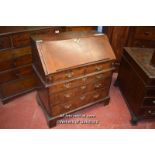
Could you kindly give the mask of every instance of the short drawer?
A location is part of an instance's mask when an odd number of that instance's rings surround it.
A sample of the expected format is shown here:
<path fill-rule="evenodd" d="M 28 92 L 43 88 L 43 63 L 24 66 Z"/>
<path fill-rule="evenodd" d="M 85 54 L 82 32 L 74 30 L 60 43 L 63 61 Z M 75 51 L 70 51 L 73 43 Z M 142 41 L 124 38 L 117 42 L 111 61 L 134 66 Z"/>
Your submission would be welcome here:
<path fill-rule="evenodd" d="M 139 39 L 150 40 L 155 40 L 155 28 L 151 27 L 138 27 L 137 29 L 136 27 L 135 35 L 135 39 Z"/>
<path fill-rule="evenodd" d="M 23 32 L 25 33 L 20 33 L 12 35 L 12 39 L 13 45 L 15 48 L 20 47 L 29 46 L 30 44 L 30 34 L 27 32 Z"/>
<path fill-rule="evenodd" d="M 109 78 L 107 79 L 111 79 L 112 73 L 113 72 L 108 71 L 110 72 L 106 72 L 97 74 L 90 76 L 83 77 L 79 79 L 68 82 L 63 83 L 54 85 L 49 88 L 49 93 L 51 94 L 66 90 L 72 89 L 76 87 L 78 87 L 85 88 L 82 86 L 88 85 L 86 84 L 91 83 L 95 81 L 99 81 Z M 91 85 L 90 86 L 91 88 Z"/>
<path fill-rule="evenodd" d="M 33 88 L 37 86 L 38 82 L 38 80 L 36 76 L 34 75 L 32 75 L 26 78 L 19 79 L 15 81 L 11 81 L 3 84 L 1 85 L 0 86 L 0 93 L 2 97 L 2 98 L 9 97 L 28 90 Z"/>
<path fill-rule="evenodd" d="M 85 75 L 84 74 L 84 68 L 77 68 L 75 69 L 74 69 L 66 71 L 60 72 L 53 74 L 49 77 L 49 81 L 52 82 L 57 82 L 67 80 L 71 80 L 69 79 L 75 78 L 81 76 Z"/>
<path fill-rule="evenodd" d="M 0 75 L 0 84 L 2 84 L 2 83 L 18 79 L 19 78 L 29 76 L 33 74 L 33 69 L 31 65 L 27 65 L 29 66 L 26 66 L 19 68 L 7 71 L 1 72 Z"/>
<path fill-rule="evenodd" d="M 42 29 L 35 31 L 33 31 L 29 34 L 34 35 L 45 34 L 52 33 L 52 29 L 51 28 L 45 28 L 47 29 Z"/>
<path fill-rule="evenodd" d="M 86 69 L 86 74 L 93 73 L 94 72 L 103 71 L 111 68 L 112 66 L 112 62 L 106 62 L 104 63 L 99 63 L 87 66 Z"/>
<path fill-rule="evenodd" d="M 155 88 L 148 88 L 146 91 L 146 96 L 151 97 L 155 97 Z"/>
<path fill-rule="evenodd" d="M 9 36 L 3 36 L 1 37 L 0 38 L 0 50 L 4 49 L 11 48 L 11 41 Z"/>
<path fill-rule="evenodd" d="M 8 61 L 0 62 L 0 72 L 3 71 L 7 70 L 11 68 L 14 68 L 14 60 L 6 60 Z"/>
<path fill-rule="evenodd" d="M 146 106 L 155 106 L 155 97 L 153 98 L 145 98 L 143 102 L 143 105 Z"/>
<path fill-rule="evenodd" d="M 155 109 L 149 108 L 148 108 L 144 110 L 144 117 L 155 117 Z"/>
<path fill-rule="evenodd" d="M 30 54 L 28 54 L 23 56 L 16 58 L 15 57 L 14 64 L 16 67 L 29 64 L 32 63 L 32 55 Z"/>

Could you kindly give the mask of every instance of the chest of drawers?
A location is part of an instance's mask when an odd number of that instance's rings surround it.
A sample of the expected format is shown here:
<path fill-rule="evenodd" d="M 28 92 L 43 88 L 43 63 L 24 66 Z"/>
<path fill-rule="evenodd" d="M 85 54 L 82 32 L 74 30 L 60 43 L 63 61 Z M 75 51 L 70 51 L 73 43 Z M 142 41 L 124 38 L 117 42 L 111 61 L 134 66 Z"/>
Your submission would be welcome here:
<path fill-rule="evenodd" d="M 65 114 L 71 113 L 81 109 L 92 105 L 96 103 L 102 102 L 106 105 L 109 101 L 109 90 L 111 82 L 112 75 L 113 69 L 114 71 L 113 63 L 115 60 L 115 56 L 106 36 L 106 35 L 94 32 L 66 32 L 53 37 L 46 35 L 36 35 L 32 37 L 32 41 L 33 51 L 32 49 L 33 65 L 34 69 L 40 80 L 40 88 L 38 88 L 37 98 L 39 103 L 46 114 L 49 126 L 51 127 L 56 125 L 56 121 L 62 117 Z"/>
<path fill-rule="evenodd" d="M 122 58 L 118 76 L 117 83 L 123 94 L 127 102 L 130 111 L 132 116 L 131 123 L 136 124 L 138 120 L 146 118 L 154 118 L 155 116 L 155 67 L 151 64 L 151 60 L 154 50 L 155 49 L 145 48 L 124 48 L 124 53 Z"/>

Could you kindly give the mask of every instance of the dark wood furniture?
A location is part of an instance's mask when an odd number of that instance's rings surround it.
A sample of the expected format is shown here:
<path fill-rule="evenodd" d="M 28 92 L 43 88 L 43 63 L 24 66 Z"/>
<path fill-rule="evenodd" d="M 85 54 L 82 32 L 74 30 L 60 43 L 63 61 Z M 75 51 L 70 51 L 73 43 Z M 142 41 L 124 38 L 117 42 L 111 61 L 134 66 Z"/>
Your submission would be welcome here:
<path fill-rule="evenodd" d="M 151 65 L 155 66 L 155 49 L 151 59 Z"/>
<path fill-rule="evenodd" d="M 3 103 L 6 103 L 11 99 L 35 89 L 38 85 L 38 79 L 35 74 L 32 67 L 31 62 L 32 64 L 31 47 L 30 36 L 34 34 L 45 34 L 56 35 L 62 32 L 69 31 L 81 31 L 92 30 L 96 30 L 96 26 L 70 26 L 64 27 L 40 26 L 1 26 L 0 29 L 0 98 Z"/>
<path fill-rule="evenodd" d="M 155 27 L 147 26 L 109 26 L 111 27 L 107 27 L 106 33 L 110 41 L 112 47 L 115 53 L 117 60 L 118 64 L 120 63 L 123 51 L 123 47 L 140 47 L 151 48 L 155 48 Z"/>
<path fill-rule="evenodd" d="M 105 105 L 109 103 L 109 90 L 111 82 L 112 75 L 113 69 L 114 71 L 113 63 L 115 59 L 115 56 L 111 47 L 108 41 L 107 36 L 101 33 L 91 32 L 82 32 L 78 33 L 72 32 L 68 32 L 52 37 L 48 35 L 39 35 L 33 36 L 33 60 L 34 64 L 33 67 L 41 82 L 40 87 L 37 94 L 38 102 L 41 106 L 45 112 L 48 123 L 50 127 L 55 126 L 57 119 L 61 118 L 65 114 L 71 113 L 81 109 L 92 105 L 100 102 L 105 104 Z"/>
<path fill-rule="evenodd" d="M 124 51 L 119 70 L 117 81 L 117 83 L 116 83 L 119 87 L 122 93 L 125 98 L 132 116 L 131 122 L 132 124 L 136 124 L 138 120 L 146 118 L 155 118 L 155 67 L 152 66 L 150 62 L 154 51 L 154 49 L 150 48 L 137 48 L 131 47 L 133 48 L 124 48 Z"/>
<path fill-rule="evenodd" d="M 30 36 L 33 34 L 41 34 L 48 33 L 53 34 L 58 33 L 63 29 L 59 27 L 45 27 L 38 26 L 40 27 L 34 26 L 30 27 L 24 26 L 6 27 L 2 26 L 4 27 L 0 27 L 0 98 L 3 103 L 5 103 L 11 99 L 15 97 L 28 92 L 35 89 L 37 87 L 38 83 L 38 79 L 35 74 L 32 67 L 31 62 L 32 64 L 31 47 Z"/>

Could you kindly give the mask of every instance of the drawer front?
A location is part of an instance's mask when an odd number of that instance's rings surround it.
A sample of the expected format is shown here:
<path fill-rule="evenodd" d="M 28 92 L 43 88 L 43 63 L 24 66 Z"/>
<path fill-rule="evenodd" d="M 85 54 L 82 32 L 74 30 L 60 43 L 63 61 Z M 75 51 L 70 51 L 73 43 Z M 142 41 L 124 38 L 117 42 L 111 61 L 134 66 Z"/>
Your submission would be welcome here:
<path fill-rule="evenodd" d="M 29 64 L 32 63 L 32 55 L 31 54 L 27 54 L 27 55 L 22 56 L 15 59 L 14 62 L 16 67 Z"/>
<path fill-rule="evenodd" d="M 143 106 L 155 106 L 155 97 L 153 98 L 145 98 L 143 102 Z"/>
<path fill-rule="evenodd" d="M 50 82 L 56 82 L 60 81 L 69 80 L 73 78 L 80 77 L 78 76 L 83 76 L 84 74 L 84 68 L 79 68 L 75 69 L 62 72 L 57 73 L 50 76 L 49 79 Z"/>
<path fill-rule="evenodd" d="M 135 39 L 137 40 L 133 40 L 132 46 L 135 47 L 133 46 L 137 47 L 146 48 L 151 48 L 155 47 L 155 45 L 154 41 L 148 40 L 139 40 Z"/>
<path fill-rule="evenodd" d="M 10 37 L 8 36 L 4 36 L 0 37 L 0 51 L 2 49 L 11 48 L 11 44 Z"/>
<path fill-rule="evenodd" d="M 151 88 L 146 90 L 147 92 L 146 91 L 146 96 L 151 97 L 155 97 L 155 88 Z"/>
<path fill-rule="evenodd" d="M 17 69 L 9 71 L 1 72 L 0 75 L 0 84 L 2 84 L 2 83 L 18 79 L 19 78 L 29 76 L 33 74 L 33 69 L 31 65 L 30 65 Z"/>
<path fill-rule="evenodd" d="M 0 63 L 0 71 L 4 71 L 9 69 L 15 67 L 14 65 L 14 61 L 12 60 L 7 60 L 9 61 L 1 62 Z"/>
<path fill-rule="evenodd" d="M 20 33 L 12 35 L 12 38 L 13 46 L 17 48 L 18 47 L 22 47 L 31 45 L 30 44 L 30 34 L 27 32 L 23 32 L 25 33 Z"/>
<path fill-rule="evenodd" d="M 69 82 L 64 83 L 51 86 L 49 89 L 49 93 L 51 94 L 56 93 L 58 92 L 67 90 L 72 89 L 76 87 L 84 86 L 88 84 L 89 83 L 93 83 L 91 82 L 103 80 L 108 78 L 111 79 L 112 73 L 113 72 L 104 72 L 106 73 L 102 73 L 94 75 L 81 78 L 80 79 Z"/>
<path fill-rule="evenodd" d="M 82 94 L 76 97 L 72 100 L 68 102 L 64 103 L 66 102 L 63 102 L 60 104 L 55 105 L 51 104 L 52 117 L 53 116 L 57 116 L 61 114 L 66 113 L 70 111 L 80 107 L 81 106 L 87 105 L 89 103 L 97 101 L 105 98 L 105 96 L 106 98 L 108 94 L 108 90 L 104 89 L 102 89 L 98 91 L 94 91 L 86 94 Z"/>
<path fill-rule="evenodd" d="M 144 116 L 147 117 L 155 117 L 155 109 L 151 108 L 148 108 L 144 110 Z"/>
<path fill-rule="evenodd" d="M 141 27 L 140 29 L 140 27 L 136 29 L 135 35 L 135 39 L 139 39 L 150 40 L 155 40 L 155 28 L 151 27 Z"/>
<path fill-rule="evenodd" d="M 31 35 L 35 35 L 44 34 L 52 33 L 52 29 L 50 28 L 46 28 L 48 29 L 43 29 L 31 32 Z"/>
<path fill-rule="evenodd" d="M 23 79 L 19 79 L 15 81 L 11 81 L 3 84 L 1 85 L 0 86 L 0 91 L 1 95 L 3 98 L 8 97 L 13 95 L 17 95 L 17 94 L 22 92 L 33 88 L 37 86 L 38 82 L 37 77 L 34 75 L 30 75 L 32 76 Z"/>
<path fill-rule="evenodd" d="M 110 69 L 112 67 L 112 63 L 111 62 L 107 62 L 105 63 L 100 63 L 91 65 L 86 67 L 86 74 L 92 73 L 100 71 L 105 71 L 103 70 Z"/>

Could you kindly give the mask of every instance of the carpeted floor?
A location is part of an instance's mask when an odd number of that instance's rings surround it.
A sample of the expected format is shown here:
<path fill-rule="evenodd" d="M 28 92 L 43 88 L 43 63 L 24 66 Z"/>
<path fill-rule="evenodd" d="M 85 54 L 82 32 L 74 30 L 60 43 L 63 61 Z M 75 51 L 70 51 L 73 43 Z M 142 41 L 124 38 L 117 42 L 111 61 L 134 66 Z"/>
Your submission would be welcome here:
<path fill-rule="evenodd" d="M 66 118 L 62 120 L 72 121 L 74 122 L 78 121 L 78 123 L 72 124 L 71 123 L 67 124 L 56 124 L 58 125 L 52 129 L 61 129 L 72 128 L 70 129 L 79 128 L 84 128 L 82 129 L 93 128 L 110 129 L 114 128 L 118 129 L 139 128 L 155 128 L 155 120 L 147 120 L 139 122 L 137 126 L 132 126 L 129 121 L 131 117 L 125 102 L 118 88 L 114 87 L 113 84 L 115 80 L 117 75 L 115 74 L 113 77 L 113 81 L 111 86 L 110 93 L 111 100 L 109 105 L 105 106 L 101 104 L 95 105 L 86 109 L 77 112 L 74 114 L 82 114 L 87 116 L 87 118 L 83 118 L 79 117 L 75 118 Z M 0 128 L 17 128 L 21 129 L 25 128 L 36 129 L 36 128 L 43 129 L 47 129 L 48 127 L 43 113 L 36 101 L 36 91 L 30 93 L 23 96 L 17 98 L 9 102 L 8 104 L 4 105 L 0 104 Z M 86 121 L 95 121 L 98 123 L 94 124 L 90 124 L 84 123 Z"/>

